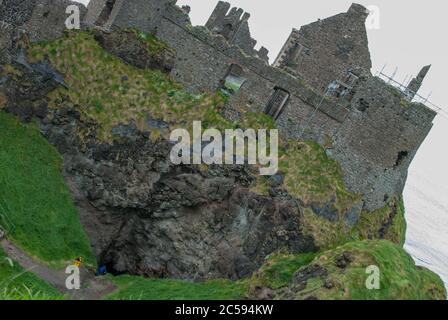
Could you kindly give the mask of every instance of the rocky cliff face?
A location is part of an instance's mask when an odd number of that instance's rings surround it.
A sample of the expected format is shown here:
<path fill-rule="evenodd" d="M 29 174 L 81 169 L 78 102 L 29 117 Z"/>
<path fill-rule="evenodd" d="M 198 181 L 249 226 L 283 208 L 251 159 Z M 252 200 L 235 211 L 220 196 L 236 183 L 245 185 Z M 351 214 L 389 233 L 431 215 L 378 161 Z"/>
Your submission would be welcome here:
<path fill-rule="evenodd" d="M 63 77 L 46 61 L 32 63 L 28 61 L 24 49 L 14 53 L 12 65 L 2 67 L 2 89 L 7 99 L 6 110 L 19 116 L 25 121 L 38 119 L 42 133 L 64 156 L 64 173 L 77 201 L 97 254 L 101 262 L 107 264 L 113 273 L 130 273 L 151 276 L 172 277 L 196 279 L 217 277 L 240 278 L 249 275 L 261 265 L 266 255 L 283 247 L 294 252 L 315 251 L 316 246 L 312 237 L 303 233 L 303 208 L 298 202 L 282 190 L 273 178 L 272 182 L 271 195 L 261 195 L 251 192 L 249 188 L 256 179 L 256 171 L 246 166 L 216 166 L 205 168 L 194 166 L 174 166 L 169 159 L 169 153 L 172 146 L 166 139 L 150 140 L 151 133 L 141 131 L 132 123 L 115 126 L 112 130 L 115 138 L 112 143 L 101 142 L 96 136 L 97 123 L 82 118 L 81 114 L 68 98 L 61 100 L 57 109 L 49 108 L 47 95 L 59 86 L 64 86 Z M 151 125 L 157 127 L 167 125 L 162 121 L 152 120 Z M 102 35 L 99 42 L 107 45 L 107 41 Z M 162 70 L 169 68 L 160 64 Z M 147 61 L 149 57 L 139 56 Z"/>

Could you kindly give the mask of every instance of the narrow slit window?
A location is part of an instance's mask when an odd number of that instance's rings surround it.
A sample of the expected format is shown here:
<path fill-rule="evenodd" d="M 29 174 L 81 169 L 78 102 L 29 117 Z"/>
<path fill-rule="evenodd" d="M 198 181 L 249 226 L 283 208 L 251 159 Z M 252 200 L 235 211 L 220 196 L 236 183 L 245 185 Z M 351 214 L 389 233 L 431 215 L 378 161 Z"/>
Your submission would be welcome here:
<path fill-rule="evenodd" d="M 96 23 L 99 26 L 105 26 L 109 19 L 114 7 L 116 0 L 107 0 L 101 13 Z"/>

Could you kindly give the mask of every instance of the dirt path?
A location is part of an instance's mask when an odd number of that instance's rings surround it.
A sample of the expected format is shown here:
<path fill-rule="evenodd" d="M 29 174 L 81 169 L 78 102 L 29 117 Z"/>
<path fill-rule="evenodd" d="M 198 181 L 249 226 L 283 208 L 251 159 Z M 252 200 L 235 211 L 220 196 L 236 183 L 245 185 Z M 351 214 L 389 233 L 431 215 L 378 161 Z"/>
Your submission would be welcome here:
<path fill-rule="evenodd" d="M 37 261 L 31 257 L 21 249 L 6 239 L 2 239 L 0 244 L 8 256 L 26 270 L 33 273 L 58 289 L 61 293 L 65 294 L 68 298 L 78 300 L 98 300 L 103 296 L 114 291 L 116 287 L 113 283 L 103 278 L 96 277 L 84 268 L 81 268 L 81 290 L 68 290 L 65 285 L 66 279 L 68 275 L 65 274 L 65 270 L 56 270 L 51 268 L 44 264 Z"/>

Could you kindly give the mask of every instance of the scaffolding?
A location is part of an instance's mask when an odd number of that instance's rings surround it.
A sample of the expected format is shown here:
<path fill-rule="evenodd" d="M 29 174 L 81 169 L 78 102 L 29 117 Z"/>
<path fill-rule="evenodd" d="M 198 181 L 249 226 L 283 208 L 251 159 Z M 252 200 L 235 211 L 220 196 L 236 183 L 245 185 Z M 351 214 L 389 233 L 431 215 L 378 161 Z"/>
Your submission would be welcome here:
<path fill-rule="evenodd" d="M 387 65 L 384 65 L 381 71 L 377 71 L 376 76 L 383 80 L 390 85 L 397 89 L 402 93 L 404 98 L 405 98 L 411 102 L 423 104 L 438 114 L 448 119 L 448 112 L 433 103 L 429 100 L 432 95 L 432 90 L 427 97 L 423 97 L 416 92 L 411 91 L 408 87 L 413 77 L 407 74 L 402 83 L 396 80 L 395 79 L 399 68 L 395 68 L 392 75 L 387 75 L 384 71 Z"/>

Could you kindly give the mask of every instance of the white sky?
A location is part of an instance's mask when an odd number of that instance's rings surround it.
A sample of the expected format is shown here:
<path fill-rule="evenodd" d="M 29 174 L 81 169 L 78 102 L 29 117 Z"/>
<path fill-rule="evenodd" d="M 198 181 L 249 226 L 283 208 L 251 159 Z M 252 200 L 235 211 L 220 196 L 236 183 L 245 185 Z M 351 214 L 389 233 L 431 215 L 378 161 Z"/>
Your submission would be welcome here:
<path fill-rule="evenodd" d="M 373 65 L 373 72 L 379 70 L 387 63 L 386 73 L 392 74 L 395 68 L 398 67 L 397 79 L 401 81 L 408 75 L 416 75 L 424 65 L 431 64 L 433 65 L 419 94 L 426 97 L 432 90 L 431 101 L 448 111 L 448 99 L 445 91 L 446 75 L 448 71 L 448 44 L 444 32 L 448 32 L 448 20 L 445 15 L 448 10 L 448 2 L 439 0 L 355 0 L 364 6 L 376 5 L 380 10 L 380 20 L 381 26 L 379 30 L 369 30 L 369 42 Z M 347 11 L 353 1 L 349 0 L 228 0 L 234 6 L 238 6 L 251 13 L 250 24 L 253 37 L 258 40 L 258 46 L 263 45 L 269 49 L 271 61 L 275 58 L 293 27 L 298 28 L 303 25 L 338 13 Z M 443 186 L 448 180 L 448 153 L 446 149 L 448 136 L 448 119 L 439 116 L 435 121 L 435 126 L 414 160 L 410 173 L 416 172 Z M 218 0 L 178 0 L 179 5 L 189 4 L 193 10 L 190 14 L 193 24 L 204 25 Z M 86 5 L 89 0 L 78 0 Z"/>

